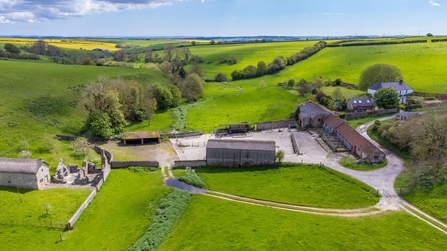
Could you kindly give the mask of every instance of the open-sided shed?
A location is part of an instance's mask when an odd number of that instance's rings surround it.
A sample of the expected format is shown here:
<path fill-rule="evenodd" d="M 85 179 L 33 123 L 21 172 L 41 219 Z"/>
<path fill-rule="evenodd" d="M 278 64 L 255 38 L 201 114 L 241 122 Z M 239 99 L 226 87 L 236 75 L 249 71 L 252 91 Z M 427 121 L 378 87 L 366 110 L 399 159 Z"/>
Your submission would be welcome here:
<path fill-rule="evenodd" d="M 226 130 L 228 130 L 229 134 L 238 133 L 246 133 L 249 131 L 250 125 L 249 123 L 243 122 L 242 123 L 230 124 L 220 124 L 220 126 L 226 127 Z"/>
<path fill-rule="evenodd" d="M 148 131 L 144 132 L 127 132 L 123 133 L 123 137 L 122 137 L 124 145 L 131 144 L 152 144 L 161 143 L 161 139 L 160 132 L 158 131 Z"/>
<path fill-rule="evenodd" d="M 275 163 L 275 158 L 276 148 L 275 141 L 244 140 L 213 139 L 210 139 L 207 144 L 206 151 L 206 161 L 208 166 L 242 166 L 265 165 L 270 165 Z"/>

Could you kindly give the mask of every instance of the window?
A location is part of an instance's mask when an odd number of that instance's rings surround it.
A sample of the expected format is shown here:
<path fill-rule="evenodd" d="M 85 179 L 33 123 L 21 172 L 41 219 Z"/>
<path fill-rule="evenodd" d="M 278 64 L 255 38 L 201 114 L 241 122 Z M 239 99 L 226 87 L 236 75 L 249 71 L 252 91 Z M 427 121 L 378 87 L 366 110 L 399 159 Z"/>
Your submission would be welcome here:
<path fill-rule="evenodd" d="M 42 183 L 43 182 L 43 178 L 41 178 L 39 182 Z"/>

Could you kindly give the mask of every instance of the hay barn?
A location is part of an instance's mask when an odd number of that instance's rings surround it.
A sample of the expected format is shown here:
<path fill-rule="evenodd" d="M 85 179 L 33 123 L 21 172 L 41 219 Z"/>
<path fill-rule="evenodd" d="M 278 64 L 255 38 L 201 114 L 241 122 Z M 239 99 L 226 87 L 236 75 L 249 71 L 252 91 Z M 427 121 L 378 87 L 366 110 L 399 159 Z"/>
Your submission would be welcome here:
<path fill-rule="evenodd" d="M 275 156 L 276 150 L 275 141 L 240 140 L 230 140 L 210 139 L 207 144 L 206 151 L 206 162 L 208 166 L 243 166 L 266 165 L 270 165 L 275 163 Z"/>
<path fill-rule="evenodd" d="M 49 166 L 46 162 L 41 159 L 28 159 L 6 158 L 0 158 L 0 186 L 13 186 L 22 188 L 35 189 L 40 189 L 44 186 L 50 182 Z"/>
<path fill-rule="evenodd" d="M 158 131 L 149 131 L 145 132 L 127 132 L 123 133 L 123 137 L 122 137 L 124 145 L 133 144 L 156 144 L 161 143 L 161 139 L 160 132 Z"/>

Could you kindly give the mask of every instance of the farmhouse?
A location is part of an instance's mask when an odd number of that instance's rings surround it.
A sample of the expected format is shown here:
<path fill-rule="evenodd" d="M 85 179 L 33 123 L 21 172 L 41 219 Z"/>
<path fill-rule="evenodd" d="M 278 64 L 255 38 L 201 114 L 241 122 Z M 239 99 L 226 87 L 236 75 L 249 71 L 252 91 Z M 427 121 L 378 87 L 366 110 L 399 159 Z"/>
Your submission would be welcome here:
<path fill-rule="evenodd" d="M 328 114 L 332 114 L 332 112 L 316 104 L 311 101 L 307 101 L 309 102 L 304 103 L 299 106 L 299 115 L 298 122 L 301 127 L 321 127 L 324 117 L 330 115 Z"/>
<path fill-rule="evenodd" d="M 124 145 L 131 144 L 146 144 L 161 143 L 161 139 L 160 132 L 158 131 L 150 131 L 146 132 L 127 132 L 123 133 L 123 137 L 122 137 Z"/>
<path fill-rule="evenodd" d="M 374 85 L 368 88 L 367 93 L 373 95 L 377 91 L 384 88 L 390 87 L 396 90 L 398 93 L 400 99 L 400 103 L 405 103 L 406 101 L 406 96 L 412 94 L 413 92 L 413 88 L 412 88 L 403 82 L 403 80 L 398 81 L 400 82 L 383 82 L 385 83 L 378 82 Z"/>
<path fill-rule="evenodd" d="M 23 188 L 36 189 L 40 189 L 44 186 L 50 182 L 49 166 L 46 162 L 41 159 L 26 159 L 4 158 L 0 158 L 0 186 L 13 186 Z"/>
<path fill-rule="evenodd" d="M 375 100 L 372 98 L 352 98 L 348 100 L 347 104 L 347 108 L 349 111 L 358 112 L 362 112 L 368 110 L 374 110 L 375 108 Z"/>
<path fill-rule="evenodd" d="M 332 114 L 325 118 L 323 123 L 323 127 L 327 133 L 330 133 L 337 137 L 340 142 L 352 153 L 355 154 L 365 161 L 369 163 L 376 163 L 385 160 L 385 154 L 379 149 L 350 126 L 344 120 Z"/>
<path fill-rule="evenodd" d="M 275 141 L 244 140 L 232 140 L 210 139 L 207 144 L 206 149 L 206 164 L 212 166 L 242 166 L 265 165 L 275 164 L 275 156 L 276 150 Z"/>

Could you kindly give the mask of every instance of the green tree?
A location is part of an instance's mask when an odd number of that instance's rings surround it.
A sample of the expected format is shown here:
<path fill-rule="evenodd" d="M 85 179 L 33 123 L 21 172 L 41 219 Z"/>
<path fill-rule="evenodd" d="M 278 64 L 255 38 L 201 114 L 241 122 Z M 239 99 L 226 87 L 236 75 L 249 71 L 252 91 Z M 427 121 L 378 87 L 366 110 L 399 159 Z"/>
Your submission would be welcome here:
<path fill-rule="evenodd" d="M 275 160 L 280 163 L 284 160 L 284 157 L 285 155 L 283 150 L 278 150 L 275 155 Z"/>
<path fill-rule="evenodd" d="M 228 77 L 226 76 L 227 75 L 221 72 L 219 72 L 215 77 L 215 82 L 228 82 Z"/>
<path fill-rule="evenodd" d="M 396 108 L 399 106 L 400 100 L 398 94 L 396 90 L 390 87 L 389 87 L 378 90 L 374 94 L 374 98 L 378 107 L 381 108 L 387 109 Z"/>
<path fill-rule="evenodd" d="M 340 87 L 336 87 L 333 92 L 332 94 L 332 98 L 336 100 L 341 100 L 343 96 L 342 93 L 341 89 Z"/>
<path fill-rule="evenodd" d="M 257 65 L 258 75 L 261 76 L 265 75 L 267 73 L 268 69 L 268 68 L 265 62 L 263 61 L 259 61 Z"/>
<path fill-rule="evenodd" d="M 92 59 L 88 57 L 86 57 L 82 59 L 80 63 L 82 65 L 89 65 L 94 66 L 96 65 Z"/>
<path fill-rule="evenodd" d="M 197 74 L 193 73 L 188 75 L 183 83 L 182 82 L 181 89 L 184 98 L 189 101 L 197 101 L 203 95 L 204 83 L 203 79 L 200 78 Z"/>
<path fill-rule="evenodd" d="M 21 52 L 21 51 L 18 47 L 11 43 L 6 43 L 4 46 L 5 51 L 6 51 L 12 54 L 20 54 Z"/>
<path fill-rule="evenodd" d="M 295 85 L 296 84 L 294 79 L 289 79 L 287 82 L 287 86 L 290 88 L 294 87 Z"/>
<path fill-rule="evenodd" d="M 371 66 L 370 66 L 363 71 L 360 77 L 359 84 L 358 86 L 360 90 L 366 91 L 368 88 L 378 82 L 384 82 L 397 81 L 403 78 L 400 70 L 397 66 L 393 65 L 385 64 L 376 64 Z"/>
<path fill-rule="evenodd" d="M 191 41 L 191 43 L 194 47 L 197 43 L 196 41 Z"/>

